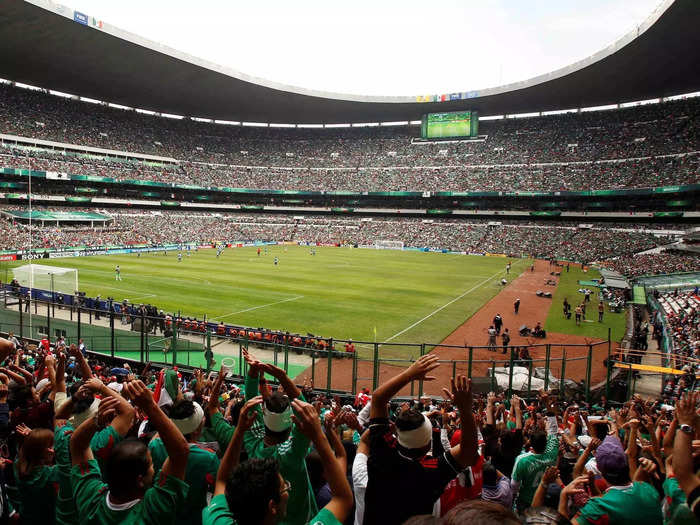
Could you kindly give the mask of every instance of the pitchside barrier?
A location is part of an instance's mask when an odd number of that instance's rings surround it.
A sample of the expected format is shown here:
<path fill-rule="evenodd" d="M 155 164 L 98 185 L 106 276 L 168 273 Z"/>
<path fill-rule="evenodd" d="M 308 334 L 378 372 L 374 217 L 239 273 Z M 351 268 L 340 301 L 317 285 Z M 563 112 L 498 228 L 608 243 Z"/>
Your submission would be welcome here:
<path fill-rule="evenodd" d="M 611 340 L 588 344 L 531 344 L 526 347 L 532 358 L 520 356 L 521 346 L 508 347 L 505 356 L 500 345 L 495 353 L 485 346 L 394 343 L 340 340 L 330 340 L 329 350 L 293 347 L 287 338 L 282 342 L 252 340 L 247 337 L 224 337 L 209 331 L 202 333 L 168 331 L 160 318 L 128 315 L 34 300 L 27 306 L 26 301 L 0 303 L 0 332 L 13 332 L 17 337 L 38 340 L 48 335 L 52 343 L 60 336 L 69 344 L 82 340 L 88 349 L 105 359 L 128 360 L 188 368 L 217 368 L 222 364 L 227 365 L 233 375 L 241 378 L 248 372 L 242 351 L 264 349 L 267 361 L 289 372 L 296 355 L 307 354 L 305 372 L 297 377 L 297 382 L 310 381 L 316 389 L 328 392 L 343 391 L 354 395 L 365 387 L 373 390 L 387 378 L 394 375 L 423 355 L 434 351 L 461 358 L 441 360 L 441 367 L 450 378 L 460 374 L 473 378 L 478 388 L 527 395 L 541 389 L 555 389 L 590 401 L 594 392 L 618 399 L 627 398 L 634 392 L 631 381 L 615 382 L 612 377 L 622 372 L 625 377 L 632 376 L 635 370 L 623 368 L 616 373 L 615 363 L 628 361 L 624 355 L 612 355 Z M 426 390 L 423 381 L 414 381 L 400 395 L 421 396 Z M 231 350 L 224 356 L 214 354 L 212 348 L 224 341 Z M 597 366 L 599 379 L 602 366 L 606 377 L 595 382 L 591 380 Z M 354 352 L 343 352 L 346 342 L 361 350 Z M 576 369 L 579 381 L 572 381 L 567 370 Z"/>

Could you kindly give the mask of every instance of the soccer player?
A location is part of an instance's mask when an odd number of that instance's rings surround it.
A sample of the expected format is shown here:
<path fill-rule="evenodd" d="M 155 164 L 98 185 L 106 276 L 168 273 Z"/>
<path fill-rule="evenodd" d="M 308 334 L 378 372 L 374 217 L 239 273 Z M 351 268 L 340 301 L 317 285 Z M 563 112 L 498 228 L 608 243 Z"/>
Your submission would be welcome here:
<path fill-rule="evenodd" d="M 182 260 L 182 252 L 179 252 L 178 255 L 178 262 L 181 262 Z"/>
<path fill-rule="evenodd" d="M 277 256 L 276 258 L 275 256 L 274 261 L 274 265 L 277 266 L 279 261 Z"/>
<path fill-rule="evenodd" d="M 261 250 L 258 246 L 257 251 L 257 255 L 259 258 L 261 254 Z"/>
<path fill-rule="evenodd" d="M 118 264 L 115 268 L 115 280 L 118 281 L 122 281 L 122 279 L 120 273 L 120 268 Z"/>

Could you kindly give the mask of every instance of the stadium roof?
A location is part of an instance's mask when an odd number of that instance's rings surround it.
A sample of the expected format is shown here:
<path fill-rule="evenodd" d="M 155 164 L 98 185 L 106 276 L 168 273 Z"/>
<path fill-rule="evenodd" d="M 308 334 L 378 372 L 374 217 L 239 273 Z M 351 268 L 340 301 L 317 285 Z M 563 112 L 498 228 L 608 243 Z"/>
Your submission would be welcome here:
<path fill-rule="evenodd" d="M 19 82 L 136 108 L 186 116 L 238 121 L 273 123 L 345 123 L 417 120 L 425 113 L 471 109 L 486 115 L 509 114 L 595 106 L 692 92 L 700 89 L 700 2 L 693 0 L 667 0 L 638 27 L 598 53 L 563 68 L 525 81 L 487 89 L 465 86 L 465 92 L 399 97 L 347 95 L 287 86 L 247 75 L 188 55 L 112 26 L 85 13 L 45 0 L 4 0 L 0 12 L 0 25 L 3 29 L 3 44 L 0 48 L 0 76 Z M 459 66 L 459 53 L 455 53 L 455 64 Z"/>

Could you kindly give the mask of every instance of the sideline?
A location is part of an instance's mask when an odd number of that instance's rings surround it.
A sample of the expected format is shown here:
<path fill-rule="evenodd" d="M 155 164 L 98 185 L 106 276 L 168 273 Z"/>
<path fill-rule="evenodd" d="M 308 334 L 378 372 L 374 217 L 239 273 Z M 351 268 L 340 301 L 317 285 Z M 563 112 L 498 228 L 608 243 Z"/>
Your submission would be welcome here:
<path fill-rule="evenodd" d="M 477 284 L 457 297 L 445 304 L 403 330 L 384 340 L 383 342 L 388 342 L 392 340 L 418 325 L 419 324 L 428 319 L 445 308 L 482 286 L 499 275 L 505 274 L 505 270 L 501 269 L 491 276 Z"/>

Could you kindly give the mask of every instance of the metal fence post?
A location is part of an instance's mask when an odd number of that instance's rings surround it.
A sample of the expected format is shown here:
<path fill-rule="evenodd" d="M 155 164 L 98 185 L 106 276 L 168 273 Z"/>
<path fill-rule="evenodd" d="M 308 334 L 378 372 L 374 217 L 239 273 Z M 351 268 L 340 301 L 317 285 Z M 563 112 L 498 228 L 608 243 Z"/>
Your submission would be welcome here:
<path fill-rule="evenodd" d="M 606 363 L 607 363 L 606 377 L 605 394 L 607 400 L 609 399 L 610 385 L 610 380 L 612 368 L 610 360 L 611 358 L 611 329 L 609 326 L 608 331 L 607 359 Z"/>
<path fill-rule="evenodd" d="M 531 361 L 529 361 L 528 368 L 529 368 L 528 375 L 528 395 L 530 391 L 531 393 L 531 384 L 532 376 L 533 362 Z"/>
<path fill-rule="evenodd" d="M 514 352 L 512 351 L 510 352 L 509 369 L 509 377 L 508 388 L 507 399 L 510 399 L 512 395 L 512 384 L 513 378 L 514 356 Z"/>
<path fill-rule="evenodd" d="M 19 334 L 20 338 L 23 338 L 23 317 L 22 298 L 20 294 L 19 301 Z"/>
<path fill-rule="evenodd" d="M 357 356 L 357 352 L 353 352 L 352 359 L 353 359 L 352 370 L 352 394 L 356 396 L 357 390 L 357 362 L 358 364 Z"/>
<path fill-rule="evenodd" d="M 213 354 L 211 347 L 211 331 L 207 327 L 206 336 L 206 371 L 209 372 L 212 366 Z M 188 358 L 189 360 L 189 353 Z"/>
<path fill-rule="evenodd" d="M 561 369 L 560 386 L 560 394 L 561 396 L 564 391 L 565 385 L 565 377 L 566 357 L 567 353 L 565 347 L 563 348 L 562 363 Z"/>
<path fill-rule="evenodd" d="M 51 340 L 51 307 L 50 303 L 47 303 L 47 337 L 50 342 Z"/>
<path fill-rule="evenodd" d="M 140 359 L 142 363 L 144 360 L 145 340 L 144 342 L 145 322 L 145 315 L 143 310 L 141 311 L 140 328 Z"/>
<path fill-rule="evenodd" d="M 473 347 L 469 347 L 468 352 L 468 378 L 472 378 L 472 374 L 473 354 Z"/>
<path fill-rule="evenodd" d="M 311 373 L 311 382 L 313 388 L 315 385 L 315 371 L 316 359 L 315 354 L 312 353 L 311 358 L 312 356 Z"/>
<path fill-rule="evenodd" d="M 239 356 L 238 365 L 239 363 L 238 370 L 238 375 L 241 376 L 243 375 L 243 355 L 242 353 L 243 345 L 240 339 L 238 339 L 239 349 Z"/>
<path fill-rule="evenodd" d="M 326 347 L 327 353 L 327 374 L 326 383 L 327 381 L 326 387 L 327 395 L 330 395 L 331 388 L 332 370 L 332 358 L 333 340 L 332 337 L 329 341 L 329 345 Z"/>
<path fill-rule="evenodd" d="M 456 361 L 453 360 L 452 363 L 452 378 L 456 378 L 457 377 L 456 368 Z"/>
<path fill-rule="evenodd" d="M 78 342 L 80 341 L 81 337 L 81 309 L 80 305 L 78 305 L 77 310 L 77 334 Z"/>
<path fill-rule="evenodd" d="M 177 323 L 173 323 L 172 349 L 173 362 L 172 360 L 173 365 L 177 365 L 177 361 L 178 331 Z"/>
<path fill-rule="evenodd" d="M 589 343 L 588 348 L 587 364 L 586 373 L 586 402 L 590 402 L 590 391 L 592 368 L 592 345 Z"/>
<path fill-rule="evenodd" d="M 495 370 L 495 360 L 492 360 L 491 363 L 491 391 L 495 392 L 496 390 L 496 386 L 495 388 L 496 383 Z"/>
<path fill-rule="evenodd" d="M 419 397 L 423 397 L 423 382 L 422 378 L 419 382 L 418 393 Z M 421 342 L 420 349 L 420 355 L 421 357 L 426 354 L 425 353 L 425 344 Z"/>
<path fill-rule="evenodd" d="M 372 390 L 374 391 L 378 387 L 379 379 L 379 344 L 375 342 L 374 344 L 373 359 L 373 386 Z"/>
<path fill-rule="evenodd" d="M 545 368 L 544 391 L 548 390 L 549 384 L 550 365 L 551 349 L 551 343 L 546 345 Z"/>
<path fill-rule="evenodd" d="M 114 358 L 115 352 L 115 337 L 114 318 L 114 314 L 111 302 L 110 303 L 109 321 L 110 333 L 110 353 L 112 358 Z"/>
<path fill-rule="evenodd" d="M 289 347 L 287 339 L 285 339 L 284 354 L 284 369 L 285 373 L 288 373 L 289 361 Z"/>

